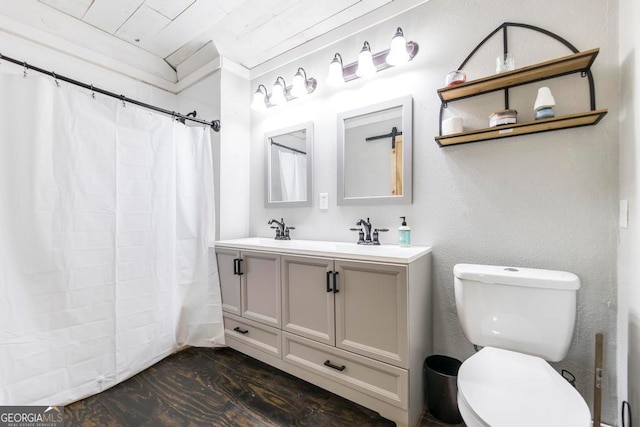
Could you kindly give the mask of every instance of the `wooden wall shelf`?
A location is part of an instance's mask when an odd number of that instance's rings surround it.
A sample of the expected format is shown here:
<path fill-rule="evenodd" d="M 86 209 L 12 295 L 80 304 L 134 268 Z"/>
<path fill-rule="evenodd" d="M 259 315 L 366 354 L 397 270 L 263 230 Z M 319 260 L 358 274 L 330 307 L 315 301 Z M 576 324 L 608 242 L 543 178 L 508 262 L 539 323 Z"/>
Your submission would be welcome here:
<path fill-rule="evenodd" d="M 475 142 L 506 137 L 515 136 L 569 128 L 591 125 L 597 124 L 607 113 L 608 109 L 600 109 L 583 113 L 558 116 L 552 118 L 482 129 L 434 137 L 440 147 Z"/>
<path fill-rule="evenodd" d="M 578 72 L 586 72 L 591 66 L 599 52 L 599 48 L 569 55 L 518 69 L 489 76 L 449 87 L 438 89 L 438 95 L 443 103 L 457 100 L 530 83 Z"/>
<path fill-rule="evenodd" d="M 490 38 L 502 30 L 504 54 L 509 53 L 507 31 L 509 27 L 523 28 L 541 33 L 561 43 L 573 53 L 565 56 L 509 71 L 488 76 L 445 88 L 438 89 L 437 93 L 441 101 L 439 136 L 434 137 L 440 147 L 557 130 L 597 124 L 607 113 L 607 109 L 596 109 L 594 80 L 590 69 L 599 52 L 599 48 L 580 52 L 576 47 L 563 38 L 544 29 L 527 24 L 510 22 L 505 22 L 495 29 L 476 46 L 458 68 L 462 70 L 465 65 Z M 449 102 L 485 94 L 504 89 L 505 109 L 509 109 L 509 88 L 580 72 L 588 80 L 590 103 L 590 111 L 553 117 L 551 118 L 474 130 L 452 134 L 442 135 L 443 113 Z"/>

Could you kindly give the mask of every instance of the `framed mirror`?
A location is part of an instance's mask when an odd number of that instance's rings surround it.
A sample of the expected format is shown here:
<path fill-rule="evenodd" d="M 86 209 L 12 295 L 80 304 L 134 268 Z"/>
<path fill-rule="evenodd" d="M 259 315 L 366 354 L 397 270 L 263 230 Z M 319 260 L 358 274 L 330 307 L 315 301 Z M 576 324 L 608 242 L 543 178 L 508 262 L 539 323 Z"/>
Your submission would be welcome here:
<path fill-rule="evenodd" d="M 265 182 L 265 207 L 284 207 L 311 206 L 312 159 L 313 137 L 313 122 L 309 122 L 274 131 L 265 134 L 265 154 L 266 162 L 265 169 L 266 173 Z"/>
<path fill-rule="evenodd" d="M 406 96 L 377 104 L 338 114 L 338 163 L 337 168 L 338 176 L 337 201 L 338 205 L 389 204 L 410 204 L 412 200 L 412 96 Z"/>

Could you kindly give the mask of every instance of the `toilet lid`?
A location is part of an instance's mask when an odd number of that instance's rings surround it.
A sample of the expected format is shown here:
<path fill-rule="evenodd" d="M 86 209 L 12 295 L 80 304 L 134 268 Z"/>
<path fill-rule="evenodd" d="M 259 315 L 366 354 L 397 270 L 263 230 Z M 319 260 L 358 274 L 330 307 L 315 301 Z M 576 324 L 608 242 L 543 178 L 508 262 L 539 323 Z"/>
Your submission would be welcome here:
<path fill-rule="evenodd" d="M 591 418 L 588 406 L 579 393 L 542 358 L 500 349 L 485 347 L 462 364 L 458 374 L 458 391 L 478 419 L 493 427 L 512 427 L 516 425 L 520 427 L 548 425 L 568 427 L 577 426 L 586 427 L 591 425 Z"/>

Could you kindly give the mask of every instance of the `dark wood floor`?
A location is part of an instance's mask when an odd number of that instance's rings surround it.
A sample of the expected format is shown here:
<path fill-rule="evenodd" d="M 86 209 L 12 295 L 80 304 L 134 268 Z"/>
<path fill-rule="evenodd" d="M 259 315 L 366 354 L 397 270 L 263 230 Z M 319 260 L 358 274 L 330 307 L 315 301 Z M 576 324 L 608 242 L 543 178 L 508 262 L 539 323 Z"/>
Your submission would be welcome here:
<path fill-rule="evenodd" d="M 394 423 L 365 408 L 231 349 L 188 348 L 167 358 L 132 378 L 102 393 L 74 403 L 65 407 L 65 426 L 122 426 L 126 427 L 151 426 L 375 426 L 393 426 Z M 425 414 L 420 425 L 424 427 L 446 426 Z"/>

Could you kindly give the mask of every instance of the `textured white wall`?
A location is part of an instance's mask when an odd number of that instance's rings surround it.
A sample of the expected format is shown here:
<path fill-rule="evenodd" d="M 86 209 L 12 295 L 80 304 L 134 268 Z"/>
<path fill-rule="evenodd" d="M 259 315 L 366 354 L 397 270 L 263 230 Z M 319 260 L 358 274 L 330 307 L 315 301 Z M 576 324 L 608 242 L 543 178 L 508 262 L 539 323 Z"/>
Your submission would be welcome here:
<path fill-rule="evenodd" d="M 637 24 L 637 18 L 640 14 L 640 6 L 636 0 L 620 0 L 620 66 L 621 72 L 620 147 L 620 199 L 629 201 L 629 228 L 620 230 L 619 263 L 619 299 L 618 333 L 620 345 L 618 357 L 619 387 L 618 401 L 628 400 L 637 417 L 640 412 L 640 262 L 640 183 L 638 182 L 640 173 L 640 52 L 640 29 Z"/>
<path fill-rule="evenodd" d="M 252 80 L 250 93 L 261 83 L 270 87 L 279 74 L 289 83 L 299 65 L 319 81 L 317 91 L 308 98 L 262 113 L 251 112 L 251 198 L 250 235 L 271 236 L 267 220 L 282 217 L 295 228 L 293 238 L 346 241 L 354 241 L 358 237 L 349 230 L 358 218 L 370 216 L 374 226 L 397 229 L 400 215 L 407 215 L 414 244 L 433 246 L 434 352 L 464 359 L 474 351 L 460 330 L 454 303 L 452 265 L 461 262 L 499 264 L 565 270 L 578 274 L 583 282 L 578 298 L 577 327 L 568 357 L 556 367 L 570 369 L 577 377 L 577 387 L 591 405 L 592 399 L 595 332 L 605 334 L 604 421 L 613 424 L 616 417 L 616 259 L 618 192 L 618 16 L 617 1 L 590 0 L 588 8 L 579 0 L 524 2 L 497 0 L 492 2 L 432 0 L 425 5 Z M 520 22 L 539 26 L 563 36 L 581 50 L 601 47 L 593 69 L 598 107 L 609 107 L 609 114 L 599 125 L 440 149 L 432 138 L 438 133 L 438 114 L 440 105 L 436 92 L 448 71 L 455 69 L 482 38 L 504 21 Z M 336 113 L 408 94 L 413 95 L 414 117 L 413 183 L 415 200 L 411 206 L 336 206 Z M 312 120 L 315 126 L 313 204 L 312 208 L 264 209 L 264 132 Z M 329 88 L 325 83 L 327 68 L 335 52 L 340 52 L 346 63 L 354 61 L 365 39 L 375 52 L 386 48 L 397 26 L 402 27 L 408 39 L 420 43 L 420 53 L 405 69 L 388 69 L 370 80 L 351 81 L 342 89 Z M 558 114 L 588 110 L 587 81 L 574 75 L 511 90 L 512 106 L 520 111 L 520 120 L 530 119 L 537 88 L 547 84 L 556 96 Z M 517 67 L 570 53 L 557 42 L 538 34 L 516 29 L 509 36 Z M 463 113 L 469 125 L 485 122 L 491 112 L 501 109 L 502 94 L 495 94 L 451 104 L 448 114 Z M 500 37 L 481 50 L 466 69 L 471 79 L 492 72 L 501 44 Z M 317 199 L 320 192 L 329 192 L 330 210 L 320 212 Z M 382 242 L 393 243 L 396 238 L 394 232 L 382 236 Z"/>
<path fill-rule="evenodd" d="M 223 66 L 221 71 L 220 88 L 221 117 L 220 150 L 220 239 L 245 237 L 249 234 L 250 191 L 249 193 L 250 161 L 250 112 L 245 95 L 250 91 L 249 79 L 239 75 Z"/>
<path fill-rule="evenodd" d="M 185 113 L 196 109 L 199 117 L 208 120 L 221 119 L 221 131 L 213 135 L 212 144 L 216 198 L 216 239 L 227 239 L 247 236 L 249 224 L 249 185 L 250 115 L 246 95 L 249 90 L 249 77 L 240 75 L 246 71 L 228 60 L 224 59 L 221 67 L 178 95 L 181 111 Z"/>

